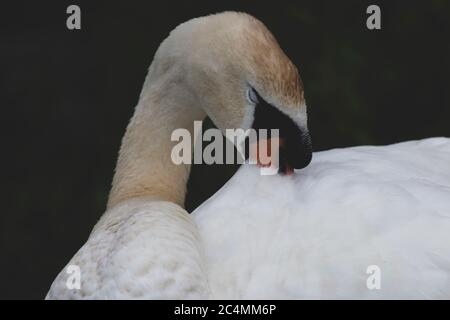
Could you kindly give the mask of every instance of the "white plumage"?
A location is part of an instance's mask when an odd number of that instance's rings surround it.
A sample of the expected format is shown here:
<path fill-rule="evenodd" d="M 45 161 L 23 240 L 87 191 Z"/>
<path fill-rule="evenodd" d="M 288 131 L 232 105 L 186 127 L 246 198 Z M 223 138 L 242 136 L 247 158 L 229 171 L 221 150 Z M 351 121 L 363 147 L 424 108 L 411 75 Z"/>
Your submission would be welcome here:
<path fill-rule="evenodd" d="M 257 167 L 245 166 L 211 199 L 198 208 L 194 214 L 205 248 L 211 287 L 216 298 L 415 298 L 450 298 L 450 139 L 435 138 L 380 147 L 356 147 L 315 153 L 311 164 L 292 177 L 272 176 L 260 176 Z M 369 276 L 366 272 L 369 265 L 379 266 L 381 273 L 381 290 L 368 290 L 366 283 Z"/>
<path fill-rule="evenodd" d="M 70 263 L 80 265 L 82 272 L 82 290 L 67 290 L 65 283 L 68 275 L 63 271 L 50 289 L 48 298 L 230 298 L 234 299 L 283 298 L 450 298 L 450 138 L 434 138 L 379 147 L 356 147 L 315 153 L 311 165 L 292 176 L 261 176 L 256 166 L 244 165 L 228 183 L 189 217 L 177 205 L 156 203 L 158 210 L 167 206 L 162 214 L 155 213 L 155 202 L 132 200 L 115 208 L 96 228 L 88 241 Z M 370 265 L 379 266 L 381 273 L 381 289 L 369 290 L 366 283 L 369 276 L 366 272 Z"/>

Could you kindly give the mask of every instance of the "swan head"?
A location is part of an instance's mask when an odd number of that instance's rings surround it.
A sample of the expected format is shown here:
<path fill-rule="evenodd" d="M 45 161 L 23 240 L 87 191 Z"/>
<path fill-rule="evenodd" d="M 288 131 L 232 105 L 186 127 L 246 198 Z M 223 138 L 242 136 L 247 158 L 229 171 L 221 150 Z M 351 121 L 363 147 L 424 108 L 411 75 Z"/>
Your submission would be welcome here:
<path fill-rule="evenodd" d="M 204 110 L 219 129 L 279 129 L 280 139 L 280 171 L 286 172 L 294 168 L 300 169 L 308 165 L 312 156 L 312 149 L 307 124 L 307 113 L 302 82 L 296 67 L 284 53 L 271 33 L 259 20 L 245 13 L 225 12 L 219 14 L 193 19 L 178 26 L 161 45 L 156 54 L 152 72 L 158 77 L 168 73 L 176 75 L 176 84 L 184 86 L 185 90 L 190 92 L 198 107 Z"/>

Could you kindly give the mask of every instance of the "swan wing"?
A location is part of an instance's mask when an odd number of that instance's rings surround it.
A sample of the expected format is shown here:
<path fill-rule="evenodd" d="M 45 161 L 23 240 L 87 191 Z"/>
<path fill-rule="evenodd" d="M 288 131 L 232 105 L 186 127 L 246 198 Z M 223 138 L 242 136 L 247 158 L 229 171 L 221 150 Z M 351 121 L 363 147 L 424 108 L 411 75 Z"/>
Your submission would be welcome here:
<path fill-rule="evenodd" d="M 257 167 L 245 165 L 212 199 L 206 202 L 193 213 L 204 246 L 211 289 L 216 298 L 446 298 L 450 298 L 450 139 L 434 138 L 420 141 L 413 141 L 380 147 L 361 147 L 338 149 L 315 153 L 311 165 L 292 176 L 261 176 Z M 375 271 L 381 280 L 375 288 L 369 284 Z"/>

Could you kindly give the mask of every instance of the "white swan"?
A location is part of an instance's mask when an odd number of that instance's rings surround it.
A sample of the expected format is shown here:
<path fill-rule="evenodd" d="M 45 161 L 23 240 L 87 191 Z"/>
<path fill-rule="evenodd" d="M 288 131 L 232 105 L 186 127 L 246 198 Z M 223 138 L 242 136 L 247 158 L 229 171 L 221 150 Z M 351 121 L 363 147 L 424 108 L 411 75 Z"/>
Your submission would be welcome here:
<path fill-rule="evenodd" d="M 182 207 L 189 170 L 189 165 L 175 165 L 170 157 L 173 144 L 170 139 L 173 129 L 186 128 L 192 132 L 193 121 L 203 119 L 206 112 L 219 128 L 248 128 L 256 123 L 258 127 L 280 127 L 285 144 L 284 169 L 305 167 L 311 158 L 302 85 L 296 69 L 283 53 L 270 33 L 260 22 L 246 14 L 229 12 L 191 20 L 177 27 L 158 49 L 146 80 L 137 106 L 122 143 L 107 210 L 94 228 L 88 240 L 67 265 L 79 267 L 80 290 L 66 285 L 71 276 L 65 268 L 53 282 L 47 299 L 182 298 L 279 298 L 450 297 L 450 212 L 450 178 L 449 174 L 450 142 L 442 138 L 382 147 L 362 147 L 317 153 L 311 166 L 293 176 L 260 176 L 254 167 L 244 165 L 226 186 L 190 216 Z M 368 265 L 377 265 L 382 278 L 380 290 L 369 290 L 366 285 Z M 248 97 L 253 89 L 260 95 L 257 107 Z"/>

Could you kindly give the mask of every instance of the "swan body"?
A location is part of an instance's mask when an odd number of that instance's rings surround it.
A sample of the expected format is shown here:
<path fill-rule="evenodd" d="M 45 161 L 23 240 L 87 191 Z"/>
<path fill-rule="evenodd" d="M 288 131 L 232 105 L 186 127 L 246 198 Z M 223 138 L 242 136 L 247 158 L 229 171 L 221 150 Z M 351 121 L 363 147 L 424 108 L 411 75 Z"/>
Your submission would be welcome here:
<path fill-rule="evenodd" d="M 260 176 L 258 168 L 244 165 L 227 184 L 193 213 L 205 252 L 210 286 L 215 298 L 224 299 L 450 299 L 450 139 L 432 138 L 378 147 L 367 146 L 332 150 L 315 153 L 311 164 L 291 177 L 275 176 Z M 373 265 L 379 267 L 381 277 L 380 288 L 369 290 L 366 282 L 371 275 L 366 269 Z"/>
<path fill-rule="evenodd" d="M 47 295 L 46 299 L 183 299 L 230 298 L 382 298 L 449 297 L 450 212 L 449 140 L 434 139 L 382 147 L 364 147 L 318 152 L 311 165 L 292 176 L 260 176 L 257 168 L 245 164 L 226 186 L 191 215 L 183 209 L 190 164 L 174 164 L 170 154 L 176 142 L 170 139 L 173 131 L 181 128 L 193 133 L 194 123 L 208 115 L 219 129 L 279 129 L 281 172 L 289 173 L 308 166 L 312 154 L 307 125 L 307 115 L 302 82 L 296 68 L 283 52 L 273 36 L 261 22 L 247 14 L 228 12 L 190 20 L 178 26 L 160 46 L 149 69 L 138 103 L 123 138 L 106 210 L 96 225 L 87 241 L 55 279 Z M 366 268 L 375 264 L 381 269 L 382 289 L 374 291 L 366 288 Z"/>
<path fill-rule="evenodd" d="M 228 183 L 190 216 L 183 215 L 180 207 L 170 203 L 152 203 L 144 199 L 131 200 L 113 209 L 110 219 L 93 231 L 88 241 L 69 263 L 82 266 L 87 278 L 82 274 L 83 290 L 67 290 L 65 285 L 68 274 L 62 272 L 49 293 L 50 297 L 111 299 L 194 298 L 241 299 L 395 299 L 450 298 L 450 139 L 432 138 L 378 147 L 367 146 L 332 150 L 315 153 L 311 165 L 290 177 L 277 176 L 261 176 L 257 167 L 244 165 Z M 379 266 L 381 273 L 380 289 L 369 290 L 366 283 L 369 276 L 366 269 L 372 265 Z M 180 260 L 188 261 L 188 265 L 179 265 Z M 130 217 L 124 221 L 122 213 Z M 197 261 L 206 261 L 200 266 Z"/>

